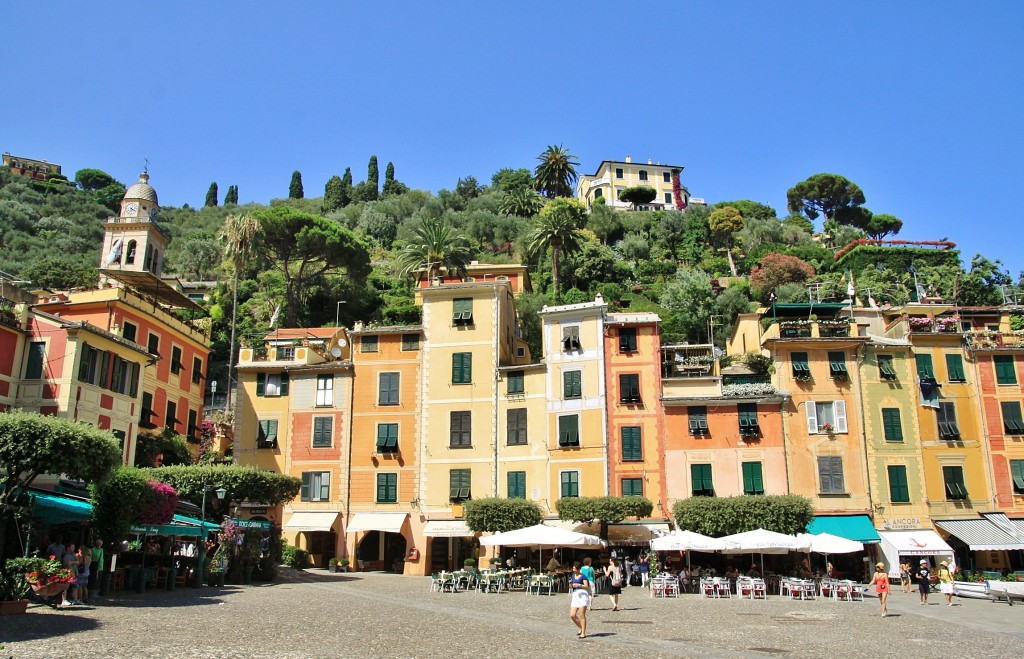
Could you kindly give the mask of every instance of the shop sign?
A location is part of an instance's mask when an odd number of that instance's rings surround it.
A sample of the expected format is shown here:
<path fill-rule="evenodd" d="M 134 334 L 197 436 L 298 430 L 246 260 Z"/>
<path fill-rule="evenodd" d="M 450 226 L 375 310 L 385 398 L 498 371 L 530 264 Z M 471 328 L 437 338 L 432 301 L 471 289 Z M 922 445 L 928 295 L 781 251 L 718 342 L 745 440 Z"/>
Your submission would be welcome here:
<path fill-rule="evenodd" d="M 920 523 L 920 518 L 914 517 L 904 517 L 900 518 L 891 518 L 885 519 L 886 526 L 891 530 L 916 530 L 921 528 Z"/>

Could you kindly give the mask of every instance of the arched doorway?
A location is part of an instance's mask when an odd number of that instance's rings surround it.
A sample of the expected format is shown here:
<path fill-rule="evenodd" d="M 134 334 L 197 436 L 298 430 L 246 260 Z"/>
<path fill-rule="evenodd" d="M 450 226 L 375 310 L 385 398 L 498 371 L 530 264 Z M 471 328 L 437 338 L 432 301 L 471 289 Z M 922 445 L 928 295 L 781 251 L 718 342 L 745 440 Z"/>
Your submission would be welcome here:
<path fill-rule="evenodd" d="M 407 542 L 404 536 L 398 533 L 375 531 L 368 531 L 359 542 L 356 551 L 356 555 L 361 570 L 368 570 L 402 572 L 407 549 Z"/>

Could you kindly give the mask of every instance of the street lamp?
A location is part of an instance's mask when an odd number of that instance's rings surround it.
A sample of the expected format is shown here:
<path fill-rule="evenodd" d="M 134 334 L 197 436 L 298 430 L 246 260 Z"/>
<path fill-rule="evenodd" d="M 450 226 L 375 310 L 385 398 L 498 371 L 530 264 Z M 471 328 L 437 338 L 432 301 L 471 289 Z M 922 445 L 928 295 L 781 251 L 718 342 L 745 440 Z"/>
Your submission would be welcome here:
<path fill-rule="evenodd" d="M 202 502 L 202 509 L 200 530 L 201 532 L 197 544 L 197 561 L 196 588 L 202 587 L 203 583 L 204 566 L 206 551 L 206 539 L 207 537 L 205 515 L 206 517 L 206 498 L 209 482 L 204 483 Z M 219 501 L 223 501 L 227 492 L 226 488 L 220 487 L 214 491 Z"/>
<path fill-rule="evenodd" d="M 336 308 L 336 319 L 335 328 L 339 327 L 340 317 L 340 306 L 347 303 L 347 301 L 338 301 Z"/>
<path fill-rule="evenodd" d="M 216 408 L 216 403 L 217 381 L 215 380 L 210 381 L 211 397 L 211 408 Z"/>

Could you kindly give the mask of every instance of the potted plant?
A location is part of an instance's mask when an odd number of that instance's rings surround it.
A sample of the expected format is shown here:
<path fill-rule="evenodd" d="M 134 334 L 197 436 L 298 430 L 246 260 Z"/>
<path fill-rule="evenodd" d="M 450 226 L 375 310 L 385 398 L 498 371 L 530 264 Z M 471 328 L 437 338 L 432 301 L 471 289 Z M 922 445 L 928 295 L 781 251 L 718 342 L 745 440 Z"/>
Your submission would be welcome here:
<path fill-rule="evenodd" d="M 348 573 L 348 568 L 350 564 L 350 559 L 346 557 L 337 560 L 337 564 L 340 572 L 344 573 Z"/>
<path fill-rule="evenodd" d="M 74 582 L 76 578 L 72 570 L 63 567 L 61 563 L 54 558 L 46 559 L 34 558 L 36 559 L 12 559 L 12 561 L 26 561 L 22 563 L 14 563 L 25 570 L 24 579 L 38 596 L 45 598 L 51 597 L 62 591 Z"/>
<path fill-rule="evenodd" d="M 819 426 L 819 432 L 827 434 L 834 434 L 835 430 L 832 424 L 826 422 Z"/>
<path fill-rule="evenodd" d="M 471 558 L 466 558 L 464 561 L 464 570 L 471 572 L 474 571 L 476 563 L 475 559 Z"/>
<path fill-rule="evenodd" d="M 36 561 L 40 559 L 12 559 L 7 561 L 3 568 L 0 568 L 0 615 L 13 615 L 25 613 L 29 602 L 25 597 L 31 588 L 25 578 L 28 566 L 23 563 L 30 561 Z"/>
<path fill-rule="evenodd" d="M 337 559 L 332 557 L 328 562 L 330 572 L 335 573 L 338 571 L 338 563 Z"/>

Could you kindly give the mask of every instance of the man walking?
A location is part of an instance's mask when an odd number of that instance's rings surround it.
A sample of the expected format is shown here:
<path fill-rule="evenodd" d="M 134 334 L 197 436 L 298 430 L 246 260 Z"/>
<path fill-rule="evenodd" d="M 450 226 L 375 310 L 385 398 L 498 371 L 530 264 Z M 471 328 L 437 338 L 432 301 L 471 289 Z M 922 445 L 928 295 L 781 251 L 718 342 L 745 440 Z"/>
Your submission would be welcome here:
<path fill-rule="evenodd" d="M 927 560 L 923 559 L 920 562 L 919 568 L 916 574 L 918 579 L 918 584 L 920 596 L 920 605 L 927 605 L 928 601 L 928 595 L 930 587 L 930 572 Z"/>

